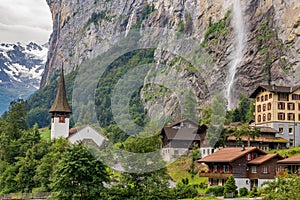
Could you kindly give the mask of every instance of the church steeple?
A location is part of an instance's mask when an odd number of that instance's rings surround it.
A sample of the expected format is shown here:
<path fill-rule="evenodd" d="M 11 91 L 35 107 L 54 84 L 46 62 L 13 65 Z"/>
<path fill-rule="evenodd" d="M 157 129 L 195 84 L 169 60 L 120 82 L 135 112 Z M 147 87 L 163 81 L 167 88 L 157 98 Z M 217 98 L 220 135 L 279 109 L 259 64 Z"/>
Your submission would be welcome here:
<path fill-rule="evenodd" d="M 53 114 L 58 113 L 70 113 L 72 112 L 68 104 L 66 94 L 65 85 L 64 76 L 63 67 L 61 71 L 60 79 L 56 96 L 55 100 L 51 107 L 49 112 Z"/>
<path fill-rule="evenodd" d="M 61 137 L 67 138 L 69 135 L 69 121 L 70 113 L 72 113 L 67 101 L 65 85 L 63 67 L 61 73 L 61 74 L 58 86 L 56 97 L 51 107 L 49 112 L 52 113 L 51 126 L 51 140 Z"/>

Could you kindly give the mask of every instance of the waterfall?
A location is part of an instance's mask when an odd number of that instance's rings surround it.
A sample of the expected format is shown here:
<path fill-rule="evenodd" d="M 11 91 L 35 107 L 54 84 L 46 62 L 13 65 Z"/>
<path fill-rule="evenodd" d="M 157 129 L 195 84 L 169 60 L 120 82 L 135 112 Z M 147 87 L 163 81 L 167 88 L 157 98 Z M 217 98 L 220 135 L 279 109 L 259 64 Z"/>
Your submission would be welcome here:
<path fill-rule="evenodd" d="M 232 109 L 235 105 L 236 101 L 234 94 L 234 81 L 237 69 L 243 58 L 244 53 L 245 45 L 247 41 L 247 37 L 245 25 L 243 17 L 243 12 L 241 4 L 241 0 L 234 0 L 233 6 L 232 17 L 232 23 L 234 30 L 234 39 L 233 43 L 234 47 L 232 53 L 231 51 L 230 58 L 231 62 L 229 64 L 229 68 L 226 81 L 226 95 L 228 102 L 228 109 Z"/>

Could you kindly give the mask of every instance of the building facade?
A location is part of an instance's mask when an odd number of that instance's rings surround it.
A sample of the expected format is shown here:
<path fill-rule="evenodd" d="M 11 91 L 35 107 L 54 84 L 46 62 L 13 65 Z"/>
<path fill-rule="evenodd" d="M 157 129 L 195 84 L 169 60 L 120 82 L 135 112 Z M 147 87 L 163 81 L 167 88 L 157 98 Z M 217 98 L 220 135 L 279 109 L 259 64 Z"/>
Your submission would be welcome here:
<path fill-rule="evenodd" d="M 182 121 L 175 122 L 164 127 L 161 132 L 162 140 L 162 146 L 161 153 L 165 161 L 169 162 L 174 160 L 178 157 L 182 155 L 187 155 L 191 151 L 196 144 L 200 151 L 201 141 L 204 141 L 205 135 L 206 127 L 202 126 L 202 127 L 190 120 L 180 120 Z"/>
<path fill-rule="evenodd" d="M 289 141 L 287 146 L 296 146 L 300 145 L 300 86 L 288 87 L 284 86 L 268 85 L 262 85 L 257 88 L 249 97 L 255 99 L 255 124 L 258 126 L 265 126 L 273 128 L 278 131 L 277 137 L 281 137 Z"/>
<path fill-rule="evenodd" d="M 206 157 L 199 160 L 198 162 L 206 164 L 208 167 L 208 172 L 200 172 L 200 177 L 209 177 L 209 186 L 215 186 L 217 185 L 224 186 L 229 176 L 233 175 L 238 189 L 244 187 L 250 190 L 255 186 L 257 187 L 267 180 L 275 179 L 276 171 L 276 162 L 283 158 L 277 154 L 267 154 L 263 151 L 255 147 L 249 147 L 245 148 L 224 148 Z"/>

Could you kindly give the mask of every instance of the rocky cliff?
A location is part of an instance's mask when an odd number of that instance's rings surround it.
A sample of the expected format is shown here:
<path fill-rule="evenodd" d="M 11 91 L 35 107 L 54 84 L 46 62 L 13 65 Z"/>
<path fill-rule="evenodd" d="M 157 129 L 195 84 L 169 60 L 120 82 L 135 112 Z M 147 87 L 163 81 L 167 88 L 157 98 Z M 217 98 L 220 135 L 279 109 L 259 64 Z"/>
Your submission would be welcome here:
<path fill-rule="evenodd" d="M 162 0 L 78 0 L 74 1 L 62 0 L 46 0 L 52 12 L 53 24 L 53 31 L 50 41 L 50 45 L 46 67 L 41 84 L 41 88 L 46 85 L 55 71 L 63 65 L 68 74 L 86 60 L 93 58 L 109 47 L 103 44 L 114 36 L 122 32 L 135 28 L 146 27 L 167 28 L 182 33 L 186 37 L 195 38 L 211 59 L 211 64 L 207 65 L 199 72 L 188 70 L 188 65 L 178 60 L 174 64 L 174 56 L 156 52 L 157 59 L 165 63 L 171 63 L 179 69 L 180 77 L 192 83 L 184 85 L 197 94 L 198 101 L 207 102 L 211 93 L 223 92 L 230 100 L 233 108 L 240 94 L 249 95 L 258 84 L 284 84 L 291 85 L 298 84 L 300 79 L 300 0 L 294 0 L 285 1 L 279 0 L 251 0 L 247 1 L 233 0 L 174 0 L 170 1 Z M 169 107 L 174 105 L 171 96 L 167 95 L 159 100 Z M 153 102 L 144 104 L 150 109 Z"/>

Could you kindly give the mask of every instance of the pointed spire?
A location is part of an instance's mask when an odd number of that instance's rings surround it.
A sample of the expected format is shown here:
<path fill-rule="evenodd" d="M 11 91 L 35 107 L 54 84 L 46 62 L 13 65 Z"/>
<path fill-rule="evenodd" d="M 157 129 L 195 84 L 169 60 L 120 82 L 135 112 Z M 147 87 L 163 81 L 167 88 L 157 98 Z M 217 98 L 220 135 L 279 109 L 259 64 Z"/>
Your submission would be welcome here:
<path fill-rule="evenodd" d="M 56 97 L 54 102 L 51 107 L 49 112 L 52 113 L 70 113 L 72 112 L 68 104 L 67 100 L 65 87 L 64 74 L 63 65 L 62 67 L 61 74 L 57 91 Z"/>

